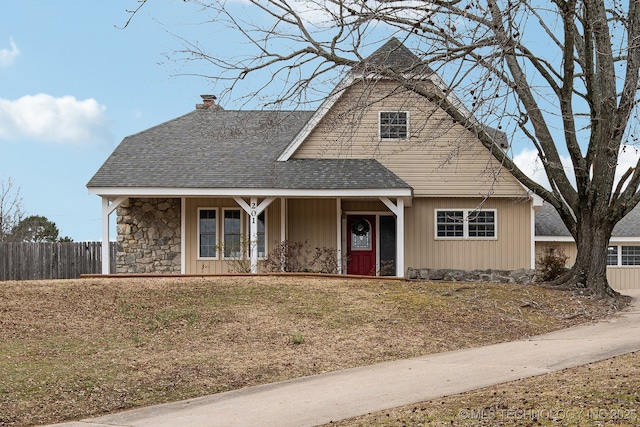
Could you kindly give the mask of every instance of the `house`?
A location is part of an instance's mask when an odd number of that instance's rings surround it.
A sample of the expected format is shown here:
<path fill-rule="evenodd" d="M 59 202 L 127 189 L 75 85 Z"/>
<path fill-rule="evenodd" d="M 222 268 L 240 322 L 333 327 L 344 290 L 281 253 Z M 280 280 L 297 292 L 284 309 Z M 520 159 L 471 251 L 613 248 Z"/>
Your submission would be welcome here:
<path fill-rule="evenodd" d="M 217 105 L 213 96 L 203 96 L 203 103 L 187 114 L 125 138 L 86 185 L 90 193 L 102 197 L 103 241 L 109 240 L 109 216 L 117 210 L 118 273 L 146 273 L 209 274 L 230 272 L 230 261 L 242 255 L 238 242 L 248 238 L 251 271 L 258 272 L 262 259 L 282 242 L 308 242 L 309 246 L 333 250 L 340 273 L 405 277 L 409 269 L 492 269 L 513 271 L 534 269 L 536 253 L 534 227 L 535 211 L 541 203 L 496 161 L 476 137 L 434 103 L 375 74 L 376 65 L 389 64 L 406 70 L 407 80 L 435 90 L 443 86 L 439 78 L 399 41 L 393 38 L 369 57 L 367 68 L 353 69 L 316 111 L 232 111 Z M 504 144 L 505 135 L 495 131 L 496 144 Z M 104 272 L 108 272 L 108 253 L 103 254 Z"/>
<path fill-rule="evenodd" d="M 620 291 L 630 289 L 640 289 L 640 207 L 636 207 L 619 222 L 614 228 L 609 242 L 607 262 L 607 278 L 609 283 L 615 290 Z M 568 257 L 567 266 L 573 265 L 576 259 L 577 249 L 575 242 L 555 209 L 549 203 L 543 203 L 536 213 L 535 222 L 535 240 L 536 256 L 540 255 L 546 247 L 552 246 L 561 249 Z"/>

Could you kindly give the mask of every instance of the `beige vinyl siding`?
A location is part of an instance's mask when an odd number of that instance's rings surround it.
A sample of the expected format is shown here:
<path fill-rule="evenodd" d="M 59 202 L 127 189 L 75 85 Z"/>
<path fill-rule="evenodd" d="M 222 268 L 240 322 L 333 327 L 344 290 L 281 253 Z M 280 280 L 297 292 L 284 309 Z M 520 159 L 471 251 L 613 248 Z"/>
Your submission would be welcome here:
<path fill-rule="evenodd" d="M 574 264 L 576 258 L 577 252 L 576 246 L 574 242 L 536 242 L 535 247 L 536 260 L 539 258 L 547 247 L 554 247 L 562 250 L 568 257 L 568 259 L 565 265 L 569 267 Z"/>
<path fill-rule="evenodd" d="M 412 268 L 455 269 L 500 269 L 511 270 L 531 268 L 531 208 L 530 201 L 518 199 L 492 198 L 484 201 L 478 198 L 417 198 L 413 200 L 413 207 L 406 211 L 406 249 L 405 265 Z M 484 209 L 496 209 L 497 239 L 437 239 L 435 235 L 435 209 L 473 209 L 481 204 Z"/>
<path fill-rule="evenodd" d="M 291 242 L 306 242 L 312 250 L 317 247 L 322 248 L 336 248 L 337 233 L 336 216 L 336 199 L 288 199 L 287 204 L 288 230 L 287 240 Z"/>
<path fill-rule="evenodd" d="M 218 222 L 218 233 L 217 240 L 221 239 L 222 228 L 221 223 L 224 208 L 235 208 L 241 210 L 242 233 L 247 235 L 248 216 L 232 198 L 187 198 L 185 206 L 185 274 L 221 274 L 230 272 L 230 262 L 221 258 L 220 254 L 218 254 L 219 259 L 215 260 L 204 259 L 198 260 L 198 208 L 218 208 L 217 218 Z M 280 200 L 276 198 L 268 207 L 266 211 L 266 249 L 267 253 L 272 249 L 274 240 L 280 241 Z"/>
<path fill-rule="evenodd" d="M 413 187 L 415 196 L 475 196 L 489 194 L 496 196 L 516 196 L 525 194 L 524 190 L 511 174 L 499 165 L 479 140 L 432 103 L 412 92 L 404 91 L 385 97 L 379 94 L 393 92 L 394 86 L 390 83 L 378 82 L 369 86 L 359 85 L 347 90 L 294 154 L 294 158 L 374 158 L 387 167 Z M 409 111 L 409 124 L 410 138 L 403 140 L 380 140 L 378 118 L 379 111 Z"/>
<path fill-rule="evenodd" d="M 621 291 L 635 289 L 640 289 L 640 267 L 633 267 L 626 266 L 614 267 L 612 266 L 607 268 L 607 278 L 611 287 L 617 291 Z"/>
<path fill-rule="evenodd" d="M 612 288 L 618 291 L 622 291 L 630 289 L 640 289 L 640 266 L 607 266 L 607 278 L 609 283 Z M 562 249 L 569 258 L 565 266 L 570 267 L 575 263 L 577 252 L 577 248 L 574 242 L 536 242 L 535 248 L 536 250 L 536 260 L 541 255 L 546 247 L 553 246 Z M 626 245 L 635 246 L 640 245 L 637 241 L 628 243 L 620 242 L 615 242 L 614 245 Z"/>

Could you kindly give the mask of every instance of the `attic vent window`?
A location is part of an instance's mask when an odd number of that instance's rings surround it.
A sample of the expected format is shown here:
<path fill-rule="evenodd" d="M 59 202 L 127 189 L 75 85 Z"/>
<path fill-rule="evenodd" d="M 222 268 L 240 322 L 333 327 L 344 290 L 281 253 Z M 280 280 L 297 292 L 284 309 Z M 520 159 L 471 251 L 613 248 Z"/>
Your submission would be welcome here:
<path fill-rule="evenodd" d="M 379 130 L 381 139 L 407 139 L 409 132 L 409 117 L 408 112 L 379 112 L 379 123 L 380 125 Z"/>

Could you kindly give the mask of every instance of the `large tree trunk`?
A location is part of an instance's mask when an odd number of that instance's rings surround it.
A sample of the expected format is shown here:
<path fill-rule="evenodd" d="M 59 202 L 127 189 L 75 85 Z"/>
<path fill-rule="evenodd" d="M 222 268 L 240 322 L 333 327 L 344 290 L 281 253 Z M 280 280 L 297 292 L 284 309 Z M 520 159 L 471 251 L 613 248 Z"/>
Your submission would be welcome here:
<path fill-rule="evenodd" d="M 597 214 L 594 210 L 583 214 L 578 226 L 576 240 L 577 250 L 576 261 L 567 273 L 554 282 L 555 284 L 569 288 L 577 288 L 588 294 L 598 298 L 617 298 L 621 295 L 611 288 L 607 279 L 607 250 L 612 230 L 610 223 L 606 218 Z"/>

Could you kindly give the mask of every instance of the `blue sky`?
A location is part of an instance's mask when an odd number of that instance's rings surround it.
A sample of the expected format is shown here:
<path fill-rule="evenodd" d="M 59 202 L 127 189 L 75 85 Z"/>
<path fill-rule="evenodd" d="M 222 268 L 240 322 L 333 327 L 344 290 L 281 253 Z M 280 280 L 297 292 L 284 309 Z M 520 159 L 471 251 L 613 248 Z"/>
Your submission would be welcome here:
<path fill-rule="evenodd" d="M 182 34 L 189 34 L 182 25 L 193 21 L 194 8 L 185 7 L 183 0 L 153 2 L 142 10 L 129 27 L 119 30 L 129 17 L 125 9 L 137 6 L 134 0 L 89 2 L 76 0 L 21 0 L 14 2 L 4 2 L 0 8 L 0 179 L 12 179 L 19 188 L 26 215 L 42 215 L 57 224 L 61 235 L 79 241 L 100 240 L 101 202 L 98 196 L 88 194 L 85 185 L 115 147 L 124 137 L 188 112 L 201 100 L 199 95 L 212 91 L 209 81 L 199 77 L 177 76 L 179 63 L 165 59 L 165 54 L 179 48 L 179 43 L 171 34 L 175 28 Z"/>

